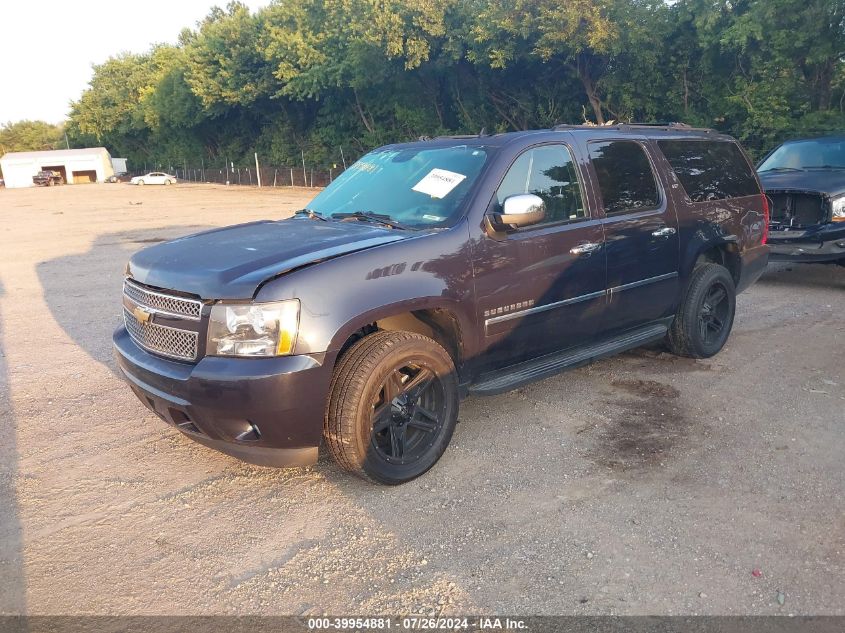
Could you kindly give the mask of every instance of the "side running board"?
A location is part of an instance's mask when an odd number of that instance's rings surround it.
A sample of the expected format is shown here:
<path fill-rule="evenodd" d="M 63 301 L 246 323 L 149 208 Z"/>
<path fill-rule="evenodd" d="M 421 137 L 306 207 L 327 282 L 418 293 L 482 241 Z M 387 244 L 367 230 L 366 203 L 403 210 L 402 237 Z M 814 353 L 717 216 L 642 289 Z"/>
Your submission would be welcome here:
<path fill-rule="evenodd" d="M 665 336 L 668 326 L 661 324 L 652 324 L 594 344 L 558 352 L 527 361 L 493 372 L 482 375 L 477 382 L 469 387 L 469 394 L 492 395 L 509 391 L 528 383 L 533 382 L 605 357 L 610 356 L 660 340 Z"/>

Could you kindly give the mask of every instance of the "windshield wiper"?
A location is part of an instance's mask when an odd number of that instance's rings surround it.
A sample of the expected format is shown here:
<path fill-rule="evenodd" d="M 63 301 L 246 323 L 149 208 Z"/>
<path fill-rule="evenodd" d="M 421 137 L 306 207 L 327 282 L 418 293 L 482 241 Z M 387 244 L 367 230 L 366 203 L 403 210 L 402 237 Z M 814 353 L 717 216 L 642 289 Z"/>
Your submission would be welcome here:
<path fill-rule="evenodd" d="M 764 169 L 766 170 L 761 170 L 760 173 L 762 173 L 772 171 L 802 171 L 802 169 L 791 167 L 773 167 L 775 168 Z"/>
<path fill-rule="evenodd" d="M 315 219 L 324 221 L 328 221 L 328 219 L 324 217 L 320 213 L 310 209 L 306 208 L 294 212 L 294 216 L 301 215 L 307 216 L 310 219 Z"/>
<path fill-rule="evenodd" d="M 803 168 L 808 170 L 817 169 L 845 169 L 845 166 L 833 165 L 821 165 L 817 166 L 810 166 Z"/>
<path fill-rule="evenodd" d="M 405 230 L 409 230 L 407 227 L 394 220 L 388 215 L 384 214 L 380 214 L 362 211 L 356 211 L 349 213 L 334 213 L 330 217 L 343 220 L 348 220 L 367 221 L 383 225 L 394 229 Z"/>

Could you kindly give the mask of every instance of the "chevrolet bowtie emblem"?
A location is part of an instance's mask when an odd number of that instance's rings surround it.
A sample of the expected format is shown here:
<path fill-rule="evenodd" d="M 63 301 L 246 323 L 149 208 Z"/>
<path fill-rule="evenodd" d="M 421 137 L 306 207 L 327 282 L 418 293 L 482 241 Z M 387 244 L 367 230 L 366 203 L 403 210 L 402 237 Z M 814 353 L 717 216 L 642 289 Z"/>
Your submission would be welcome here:
<path fill-rule="evenodd" d="M 150 321 L 152 316 L 152 313 L 139 306 L 134 308 L 132 313 L 138 321 L 142 323 L 146 323 Z"/>

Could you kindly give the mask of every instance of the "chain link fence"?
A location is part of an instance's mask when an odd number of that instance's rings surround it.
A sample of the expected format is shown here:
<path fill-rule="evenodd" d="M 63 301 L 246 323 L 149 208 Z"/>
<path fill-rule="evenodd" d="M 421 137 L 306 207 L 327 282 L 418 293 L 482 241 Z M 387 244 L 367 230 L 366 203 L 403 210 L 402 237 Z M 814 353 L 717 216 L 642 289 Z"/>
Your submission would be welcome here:
<path fill-rule="evenodd" d="M 249 186 L 259 186 L 259 180 L 262 187 L 301 187 L 320 188 L 326 186 L 344 170 L 340 168 L 321 169 L 262 166 L 257 170 L 253 167 L 218 167 L 161 165 L 154 169 L 132 171 L 130 176 L 138 176 L 155 171 L 162 171 L 172 175 L 183 182 L 210 183 Z"/>

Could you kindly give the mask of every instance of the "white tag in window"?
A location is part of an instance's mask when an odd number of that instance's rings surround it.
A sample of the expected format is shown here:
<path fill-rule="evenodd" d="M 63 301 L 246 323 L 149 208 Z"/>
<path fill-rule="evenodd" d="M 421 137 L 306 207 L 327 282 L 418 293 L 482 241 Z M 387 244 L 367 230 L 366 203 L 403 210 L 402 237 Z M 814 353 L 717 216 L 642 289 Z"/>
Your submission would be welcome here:
<path fill-rule="evenodd" d="M 459 184 L 467 177 L 461 174 L 441 169 L 435 168 L 413 187 L 413 190 L 429 195 L 434 198 L 443 198 L 447 195 Z"/>

